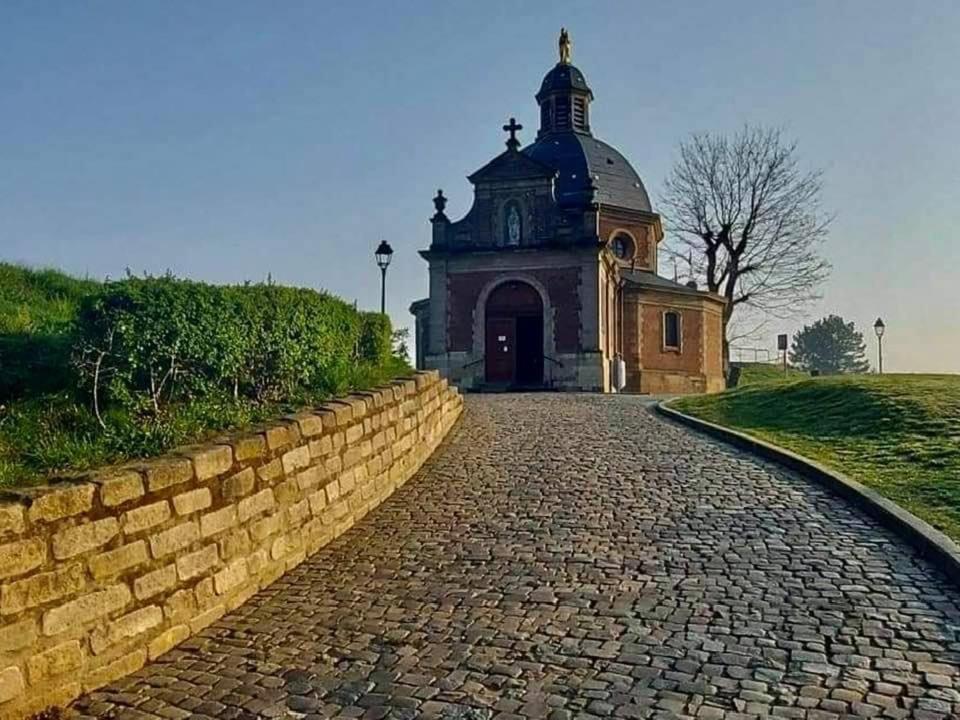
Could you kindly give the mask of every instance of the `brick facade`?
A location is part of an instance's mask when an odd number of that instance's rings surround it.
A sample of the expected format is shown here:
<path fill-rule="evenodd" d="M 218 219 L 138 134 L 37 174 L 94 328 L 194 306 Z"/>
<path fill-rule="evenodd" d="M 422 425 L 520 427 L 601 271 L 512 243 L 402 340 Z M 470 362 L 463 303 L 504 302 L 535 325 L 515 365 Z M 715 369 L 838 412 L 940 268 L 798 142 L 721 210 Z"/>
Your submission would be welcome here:
<path fill-rule="evenodd" d="M 578 290 L 579 268 L 559 269 L 536 269 L 525 271 L 528 275 L 536 279 L 547 289 L 554 312 L 554 334 L 557 352 L 576 352 L 579 344 L 580 310 Z M 503 276 L 503 272 L 493 271 L 455 273 L 448 275 L 448 350 L 470 352 L 474 347 L 473 327 L 475 310 L 482 290 Z"/>

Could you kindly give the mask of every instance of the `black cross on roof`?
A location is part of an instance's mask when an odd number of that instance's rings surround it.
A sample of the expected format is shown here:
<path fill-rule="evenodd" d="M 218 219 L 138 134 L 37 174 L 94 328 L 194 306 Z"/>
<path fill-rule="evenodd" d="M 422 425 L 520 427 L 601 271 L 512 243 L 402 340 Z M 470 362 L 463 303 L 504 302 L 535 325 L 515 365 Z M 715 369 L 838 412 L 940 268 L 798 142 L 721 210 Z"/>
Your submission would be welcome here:
<path fill-rule="evenodd" d="M 510 136 L 506 144 L 509 149 L 515 149 L 519 147 L 520 143 L 516 136 L 517 131 L 522 130 L 524 127 L 516 122 L 515 118 L 511 117 L 508 124 L 504 125 L 503 130 L 510 133 Z"/>

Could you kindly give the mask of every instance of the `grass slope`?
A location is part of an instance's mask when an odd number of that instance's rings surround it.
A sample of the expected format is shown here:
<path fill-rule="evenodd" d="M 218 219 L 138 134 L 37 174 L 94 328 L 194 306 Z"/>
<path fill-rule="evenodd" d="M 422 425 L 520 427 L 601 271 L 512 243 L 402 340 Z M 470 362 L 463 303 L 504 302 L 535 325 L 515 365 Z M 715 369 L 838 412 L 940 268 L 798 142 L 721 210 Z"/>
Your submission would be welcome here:
<path fill-rule="evenodd" d="M 741 373 L 739 386 L 771 382 L 780 383 L 810 376 L 808 373 L 788 366 L 787 374 L 783 370 L 782 365 L 766 363 L 740 363 Z"/>
<path fill-rule="evenodd" d="M 0 262 L 0 405 L 20 397 L 54 392 L 64 389 L 70 383 L 69 364 L 73 341 L 72 332 L 81 299 L 99 285 L 93 281 L 76 279 L 54 270 L 35 270 Z"/>
<path fill-rule="evenodd" d="M 795 451 L 837 469 L 876 490 L 960 542 L 960 375 L 862 375 L 804 379 L 777 383 L 758 383 L 717 395 L 682 398 L 673 404 L 677 409 L 712 422 L 734 428 Z"/>
<path fill-rule="evenodd" d="M 35 270 L 7 263 L 0 262 L 0 335 L 31 335 L 60 333 L 69 329 L 76 315 L 80 300 L 99 286 L 96 281 L 77 279 L 55 270 Z"/>

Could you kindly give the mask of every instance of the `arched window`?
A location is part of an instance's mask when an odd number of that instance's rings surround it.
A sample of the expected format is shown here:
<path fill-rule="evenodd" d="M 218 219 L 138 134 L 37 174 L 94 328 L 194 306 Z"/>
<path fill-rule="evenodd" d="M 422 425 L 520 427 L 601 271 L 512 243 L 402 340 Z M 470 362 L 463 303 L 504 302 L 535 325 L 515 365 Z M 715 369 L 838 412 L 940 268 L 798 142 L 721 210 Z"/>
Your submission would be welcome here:
<path fill-rule="evenodd" d="M 625 233 L 619 232 L 614 237 L 611 243 L 612 249 L 616 257 L 622 261 L 627 262 L 633 259 L 635 252 L 635 248 L 634 243 L 631 237 Z"/>
<path fill-rule="evenodd" d="M 668 310 L 663 313 L 663 343 L 664 349 L 678 352 L 681 350 L 682 332 L 682 317 L 680 312 L 672 310 Z"/>
<path fill-rule="evenodd" d="M 504 217 L 504 241 L 507 246 L 520 246 L 522 238 L 522 213 L 518 203 L 511 201 L 505 206 Z"/>

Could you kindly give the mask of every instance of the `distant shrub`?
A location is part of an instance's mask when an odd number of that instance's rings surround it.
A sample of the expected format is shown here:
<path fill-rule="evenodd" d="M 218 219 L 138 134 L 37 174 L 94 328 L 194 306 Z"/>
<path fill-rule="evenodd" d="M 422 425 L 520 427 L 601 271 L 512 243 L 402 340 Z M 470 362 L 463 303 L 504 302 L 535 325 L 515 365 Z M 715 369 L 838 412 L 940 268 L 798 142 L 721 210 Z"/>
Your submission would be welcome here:
<path fill-rule="evenodd" d="M 390 328 L 388 319 L 359 312 L 345 302 L 321 292 L 270 285 L 216 286 L 164 277 L 143 279 L 135 278 L 106 284 L 83 302 L 79 316 L 76 364 L 93 399 L 95 412 L 101 417 L 105 405 L 116 404 L 139 413 L 157 413 L 174 402 L 217 396 L 272 402 L 309 394 L 336 392 L 357 363 L 384 364 L 390 357 Z"/>
<path fill-rule="evenodd" d="M 374 312 L 365 312 L 360 314 L 359 355 L 362 360 L 380 367 L 390 359 L 392 352 L 392 330 L 389 318 L 385 315 Z"/>

